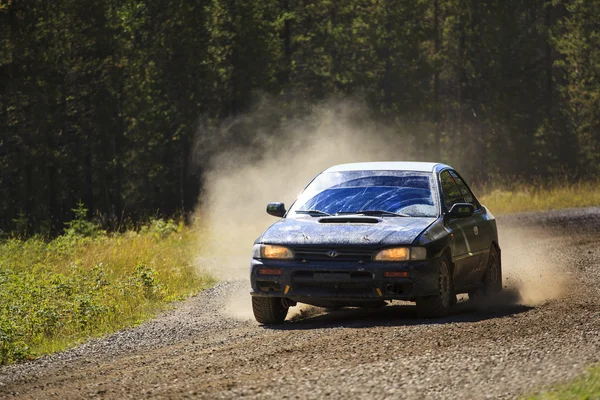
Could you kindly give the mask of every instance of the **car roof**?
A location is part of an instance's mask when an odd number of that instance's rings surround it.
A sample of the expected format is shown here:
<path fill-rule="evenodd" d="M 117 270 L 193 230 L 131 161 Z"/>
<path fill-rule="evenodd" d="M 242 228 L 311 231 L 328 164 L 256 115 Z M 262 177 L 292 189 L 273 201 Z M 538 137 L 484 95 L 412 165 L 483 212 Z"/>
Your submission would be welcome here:
<path fill-rule="evenodd" d="M 444 168 L 452 168 L 446 164 L 427 162 L 362 162 L 358 163 L 352 163 L 336 165 L 329 168 L 322 172 L 333 172 L 373 170 L 390 170 L 403 171 L 426 172 L 431 172 L 438 171 Z"/>

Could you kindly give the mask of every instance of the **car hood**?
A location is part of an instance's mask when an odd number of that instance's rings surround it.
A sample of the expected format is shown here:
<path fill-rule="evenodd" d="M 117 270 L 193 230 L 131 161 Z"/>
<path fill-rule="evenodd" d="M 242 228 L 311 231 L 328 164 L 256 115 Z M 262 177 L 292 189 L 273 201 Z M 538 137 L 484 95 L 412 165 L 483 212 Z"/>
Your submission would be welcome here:
<path fill-rule="evenodd" d="M 435 218 L 387 217 L 377 219 L 379 223 L 355 223 L 351 222 L 329 223 L 321 223 L 318 217 L 297 218 L 284 218 L 277 222 L 267 229 L 256 243 L 280 244 L 291 246 L 321 245 L 326 246 L 348 246 L 381 247 L 397 245 L 409 245 L 429 226 L 437 219 Z"/>

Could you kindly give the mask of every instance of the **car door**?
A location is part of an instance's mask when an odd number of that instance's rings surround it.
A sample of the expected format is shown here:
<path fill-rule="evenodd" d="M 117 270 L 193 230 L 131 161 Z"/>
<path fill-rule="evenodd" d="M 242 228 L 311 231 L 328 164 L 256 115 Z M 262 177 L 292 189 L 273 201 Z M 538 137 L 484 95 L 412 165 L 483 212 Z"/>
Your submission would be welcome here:
<path fill-rule="evenodd" d="M 445 222 L 448 228 L 451 232 L 451 248 L 455 265 L 454 274 L 454 283 L 457 290 L 467 287 L 476 281 L 479 270 L 479 254 L 473 253 L 472 243 L 478 229 L 476 225 L 474 217 L 456 218 L 445 216 Z M 445 170 L 440 173 L 440 182 L 444 212 L 446 214 L 454 204 L 466 202 L 464 196 L 450 173 L 450 170 Z"/>
<path fill-rule="evenodd" d="M 450 174 L 455 181 L 465 201 L 474 205 L 475 209 L 473 216 L 473 236 L 470 242 L 471 251 L 475 256 L 479 256 L 477 266 L 477 270 L 474 277 L 475 281 L 480 281 L 485 271 L 494 229 L 486 210 L 478 201 L 464 181 L 456 171 L 449 170 Z"/>

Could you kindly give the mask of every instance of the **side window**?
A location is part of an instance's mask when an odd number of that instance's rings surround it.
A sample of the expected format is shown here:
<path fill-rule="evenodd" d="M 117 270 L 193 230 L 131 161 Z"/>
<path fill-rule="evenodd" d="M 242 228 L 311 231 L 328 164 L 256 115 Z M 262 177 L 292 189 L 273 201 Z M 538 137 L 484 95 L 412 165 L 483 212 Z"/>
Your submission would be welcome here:
<path fill-rule="evenodd" d="M 440 174 L 440 179 L 442 191 L 443 199 L 445 207 L 449 210 L 455 203 L 459 203 L 464 202 L 463 197 L 459 189 L 454 180 L 451 176 L 448 171 L 445 171 Z"/>
<path fill-rule="evenodd" d="M 479 206 L 476 201 L 474 196 L 464 182 L 454 171 L 450 171 L 450 173 L 457 185 L 465 201 L 474 205 L 476 209 L 480 207 Z"/>

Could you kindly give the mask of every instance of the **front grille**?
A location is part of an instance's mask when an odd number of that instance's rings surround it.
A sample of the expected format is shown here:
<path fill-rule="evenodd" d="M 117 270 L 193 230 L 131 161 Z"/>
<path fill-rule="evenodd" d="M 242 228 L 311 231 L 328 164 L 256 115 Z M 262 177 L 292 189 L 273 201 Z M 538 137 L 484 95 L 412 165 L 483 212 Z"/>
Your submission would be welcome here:
<path fill-rule="evenodd" d="M 293 251 L 297 260 L 316 261 L 336 261 L 359 262 L 366 262 L 371 261 L 372 255 L 372 251 L 368 250 L 331 248 L 295 248 Z"/>
<path fill-rule="evenodd" d="M 296 289 L 320 289 L 340 291 L 368 291 L 372 290 L 373 284 L 373 273 L 365 271 L 297 271 L 292 274 L 292 286 Z"/>

